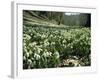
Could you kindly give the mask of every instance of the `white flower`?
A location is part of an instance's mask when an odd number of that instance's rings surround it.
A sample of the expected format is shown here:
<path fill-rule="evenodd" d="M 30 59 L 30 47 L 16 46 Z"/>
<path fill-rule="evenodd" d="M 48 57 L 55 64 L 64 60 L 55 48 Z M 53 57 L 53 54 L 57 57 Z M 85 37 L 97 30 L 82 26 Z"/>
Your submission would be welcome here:
<path fill-rule="evenodd" d="M 34 46 L 38 43 L 35 42 L 33 42 L 32 45 Z"/>
<path fill-rule="evenodd" d="M 42 49 L 38 47 L 37 49 L 37 53 L 39 53 L 43 50 Z"/>
<path fill-rule="evenodd" d="M 49 44 L 48 39 L 45 39 L 43 43 L 44 43 L 44 46 L 48 46 Z"/>
<path fill-rule="evenodd" d="M 30 54 L 34 53 L 30 50 L 29 53 Z"/>
<path fill-rule="evenodd" d="M 33 43 L 29 43 L 29 46 L 34 47 L 36 46 L 36 42 L 31 42 Z"/>
<path fill-rule="evenodd" d="M 26 60 L 26 58 L 27 57 L 23 56 L 23 60 Z"/>
<path fill-rule="evenodd" d="M 44 52 L 43 55 L 44 57 L 48 57 L 52 55 L 52 52 Z"/>
<path fill-rule="evenodd" d="M 66 43 L 66 40 L 65 39 L 61 42 Z"/>
<path fill-rule="evenodd" d="M 53 37 L 52 33 L 50 36 L 51 37 Z"/>
<path fill-rule="evenodd" d="M 29 53 L 29 52 L 26 53 L 27 55 L 28 58 L 30 54 Z"/>
<path fill-rule="evenodd" d="M 53 55 L 52 54 L 52 52 L 49 52 L 49 56 Z"/>
<path fill-rule="evenodd" d="M 31 38 L 29 35 L 25 34 L 24 35 L 24 39 L 30 40 Z"/>
<path fill-rule="evenodd" d="M 39 55 L 35 53 L 34 56 L 36 60 L 39 60 L 40 59 L 40 55 Z"/>
<path fill-rule="evenodd" d="M 51 42 L 51 45 L 55 45 L 55 42 Z"/>
<path fill-rule="evenodd" d="M 44 38 L 47 36 L 43 34 L 41 37 Z"/>
<path fill-rule="evenodd" d="M 59 38 L 62 38 L 60 35 Z"/>
<path fill-rule="evenodd" d="M 57 58 L 59 58 L 60 57 L 59 52 L 56 51 L 54 54 L 56 57 Z"/>
<path fill-rule="evenodd" d="M 31 64 L 32 62 L 29 58 L 28 60 L 28 64 Z"/>

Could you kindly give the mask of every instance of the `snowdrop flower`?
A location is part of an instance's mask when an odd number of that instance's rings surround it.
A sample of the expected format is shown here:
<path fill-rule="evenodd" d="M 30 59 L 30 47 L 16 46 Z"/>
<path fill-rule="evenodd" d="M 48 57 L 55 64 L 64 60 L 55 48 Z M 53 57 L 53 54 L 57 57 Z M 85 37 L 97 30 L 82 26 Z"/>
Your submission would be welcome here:
<path fill-rule="evenodd" d="M 28 64 L 31 64 L 32 62 L 29 58 L 28 60 Z"/>
<path fill-rule="evenodd" d="M 59 58 L 60 57 L 59 52 L 56 51 L 54 54 L 56 57 L 57 58 Z"/>
<path fill-rule="evenodd" d="M 44 42 L 44 46 L 48 46 L 49 44 L 49 42 Z"/>
<path fill-rule="evenodd" d="M 27 52 L 27 57 L 29 57 L 29 52 Z"/>
<path fill-rule="evenodd" d="M 44 38 L 47 36 L 43 34 L 41 37 Z"/>
<path fill-rule="evenodd" d="M 48 56 L 48 52 L 44 52 L 43 55 L 45 57 L 47 57 Z"/>
<path fill-rule="evenodd" d="M 52 33 L 50 36 L 51 37 L 53 37 Z"/>
<path fill-rule="evenodd" d="M 51 42 L 51 45 L 55 45 L 55 42 Z"/>
<path fill-rule="evenodd" d="M 32 45 L 34 46 L 38 43 L 35 42 L 33 42 Z"/>
<path fill-rule="evenodd" d="M 36 42 L 32 42 L 34 43 L 29 43 L 29 46 L 34 47 L 36 46 Z"/>
<path fill-rule="evenodd" d="M 44 52 L 43 55 L 44 57 L 48 57 L 52 55 L 52 53 L 50 52 Z"/>
<path fill-rule="evenodd" d="M 25 34 L 23 35 L 25 36 L 24 39 L 30 40 L 31 38 L 29 35 Z"/>
<path fill-rule="evenodd" d="M 41 48 L 37 48 L 37 52 L 39 53 L 43 50 Z"/>
<path fill-rule="evenodd" d="M 53 55 L 52 54 L 52 52 L 49 52 L 49 56 Z"/>
<path fill-rule="evenodd" d="M 36 59 L 37 60 L 41 59 L 40 58 L 40 55 L 39 55 L 35 53 L 34 56 Z"/>
<path fill-rule="evenodd" d="M 30 54 L 34 53 L 30 50 L 29 53 Z"/>
<path fill-rule="evenodd" d="M 64 38 L 63 43 L 66 43 L 66 40 Z"/>
<path fill-rule="evenodd" d="M 26 58 L 27 57 L 23 56 L 23 60 L 26 60 Z"/>

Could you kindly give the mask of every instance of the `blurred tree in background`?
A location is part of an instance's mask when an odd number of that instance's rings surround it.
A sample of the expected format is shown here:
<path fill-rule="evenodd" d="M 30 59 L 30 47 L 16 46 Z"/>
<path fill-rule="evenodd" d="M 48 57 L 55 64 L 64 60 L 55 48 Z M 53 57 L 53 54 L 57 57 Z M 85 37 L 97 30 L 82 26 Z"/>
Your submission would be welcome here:
<path fill-rule="evenodd" d="M 55 24 L 60 25 L 61 24 L 69 26 L 79 26 L 90 27 L 91 25 L 91 14 L 85 13 L 76 13 L 74 14 L 70 13 L 70 15 L 66 15 L 66 13 L 62 12 L 53 12 L 49 11 L 51 12 L 47 11 L 37 11 L 25 10 L 23 11 L 24 15 L 24 19 L 27 20 L 27 21 L 31 19 L 32 20 L 36 19 L 37 20 L 50 21 L 54 23 Z M 28 15 L 25 15 L 26 14 Z"/>

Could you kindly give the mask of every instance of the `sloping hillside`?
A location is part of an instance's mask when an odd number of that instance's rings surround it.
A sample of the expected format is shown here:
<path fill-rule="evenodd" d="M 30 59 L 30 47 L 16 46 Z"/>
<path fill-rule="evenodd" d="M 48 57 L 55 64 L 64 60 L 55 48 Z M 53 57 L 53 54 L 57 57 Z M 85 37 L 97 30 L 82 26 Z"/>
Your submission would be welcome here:
<path fill-rule="evenodd" d="M 32 25 L 30 26 L 35 25 L 42 25 L 46 26 L 46 25 L 54 27 L 52 26 L 57 27 L 61 26 L 60 27 L 62 26 L 64 27 L 67 26 L 61 23 L 59 25 L 58 22 L 56 19 L 58 16 L 53 14 L 51 11 L 51 15 L 53 18 L 50 17 L 50 15 L 45 15 L 48 13 L 42 14 L 40 14 L 33 11 L 23 11 L 23 22 L 24 20 L 23 24 L 26 25 Z M 58 13 L 61 14 L 63 13 Z"/>

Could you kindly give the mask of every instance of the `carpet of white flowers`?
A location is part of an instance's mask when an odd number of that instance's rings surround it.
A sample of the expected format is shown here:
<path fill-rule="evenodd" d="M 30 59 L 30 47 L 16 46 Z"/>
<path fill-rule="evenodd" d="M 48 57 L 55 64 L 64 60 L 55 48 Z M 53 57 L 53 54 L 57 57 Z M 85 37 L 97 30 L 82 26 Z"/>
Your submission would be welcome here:
<path fill-rule="evenodd" d="M 49 28 L 33 26 L 23 26 L 23 69 L 27 69 L 44 68 L 51 68 L 64 67 L 68 67 L 85 66 L 90 66 L 91 64 L 91 51 L 90 49 L 91 43 L 90 28 L 74 28 L 70 29 L 64 28 L 65 29 L 55 28 Z"/>

